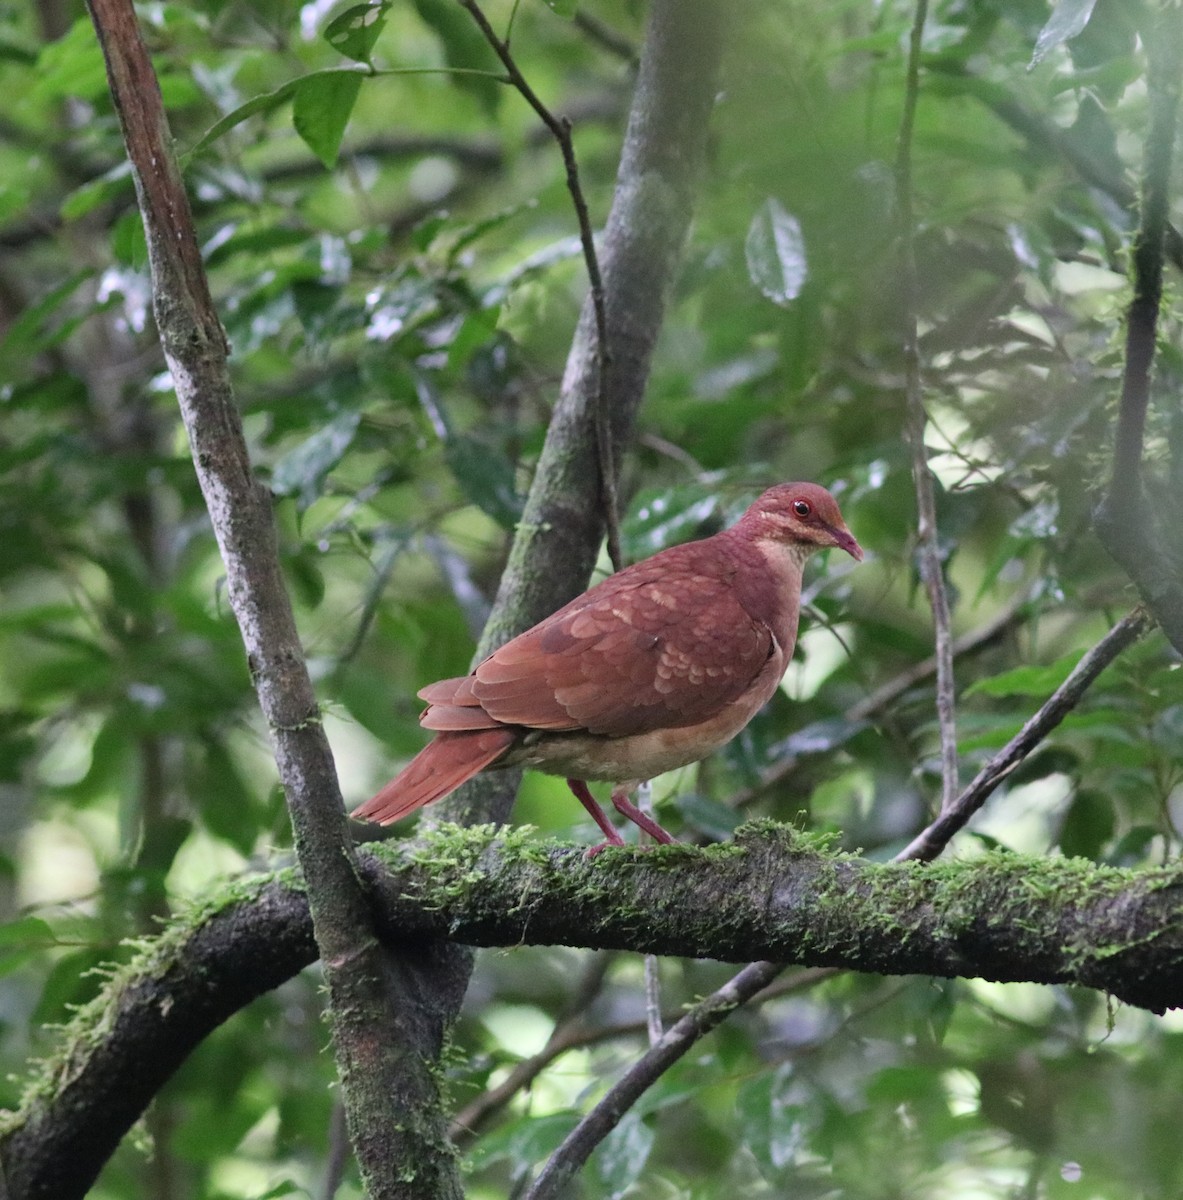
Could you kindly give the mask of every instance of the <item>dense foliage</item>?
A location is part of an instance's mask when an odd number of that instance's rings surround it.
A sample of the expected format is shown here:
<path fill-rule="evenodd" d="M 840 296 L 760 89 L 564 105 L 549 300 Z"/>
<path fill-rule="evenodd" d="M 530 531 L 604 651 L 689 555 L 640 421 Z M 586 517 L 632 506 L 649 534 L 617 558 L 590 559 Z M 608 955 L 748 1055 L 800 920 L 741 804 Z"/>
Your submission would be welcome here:
<path fill-rule="evenodd" d="M 274 498 L 285 569 L 348 800 L 359 803 L 422 743 L 415 690 L 467 667 L 518 520 L 587 283 L 560 154 L 454 0 L 350 8 L 208 0 L 140 10 L 188 181 L 253 457 Z M 0 861 L 0 1106 L 15 1110 L 62 1023 L 146 937 L 225 877 L 290 862 L 288 820 L 153 325 L 143 235 L 93 26 L 78 5 L 0 8 L 0 48 L 9 95 L 0 128 Z M 769 482 L 812 477 L 833 487 L 869 562 L 827 561 L 811 572 L 804 634 L 781 694 L 722 755 L 653 785 L 662 823 L 685 840 L 725 840 L 746 817 L 769 816 L 886 860 L 925 826 L 940 788 L 932 676 L 919 671 L 885 707 L 850 709 L 932 654 L 932 619 L 916 565 L 917 524 L 905 408 L 896 170 L 911 4 L 747 2 L 732 14 L 705 183 L 621 485 L 627 559 L 718 528 Z M 1150 121 L 1143 41 L 1153 6 L 1109 0 L 1048 6 L 1034 0 L 936 0 L 925 27 L 912 155 L 926 431 L 956 635 L 960 769 L 966 783 L 1138 597 L 1089 528 L 1110 467 L 1137 189 Z M 1172 1127 L 1183 1076 L 1182 1027 L 1083 990 L 848 974 L 803 986 L 791 972 L 668 1071 L 593 1155 L 584 1195 L 930 1197 L 1173 1197 L 1183 1176 L 1183 1148 Z M 110 1164 L 94 1195 L 231 1198 L 314 1193 L 343 1169 L 338 1196 L 361 1195 L 343 1154 L 317 971 L 313 968 L 238 1014 L 196 1050 Z M 503 1196 L 534 1169 L 646 1043 L 644 961 L 631 954 L 523 947 L 482 953 L 446 1065 L 474 1197 Z M 1174 859 L 1183 836 L 1183 683 L 1176 654 L 1157 632 L 1126 653 L 992 799 L 951 852 L 968 857 L 994 847 L 1136 867 Z M 608 211 L 645 12 L 634 0 L 508 4 L 487 5 L 534 90 L 572 121 L 593 224 Z M 1182 457 L 1176 315 L 1164 312 L 1147 448 L 1156 505 L 1167 512 Z M 594 832 L 559 780 L 528 775 L 513 815 L 543 839 L 591 840 Z M 660 1006 L 672 1017 L 735 971 L 712 961 L 660 960 Z M 551 1040 L 545 1067 L 497 1108 L 472 1108 Z"/>

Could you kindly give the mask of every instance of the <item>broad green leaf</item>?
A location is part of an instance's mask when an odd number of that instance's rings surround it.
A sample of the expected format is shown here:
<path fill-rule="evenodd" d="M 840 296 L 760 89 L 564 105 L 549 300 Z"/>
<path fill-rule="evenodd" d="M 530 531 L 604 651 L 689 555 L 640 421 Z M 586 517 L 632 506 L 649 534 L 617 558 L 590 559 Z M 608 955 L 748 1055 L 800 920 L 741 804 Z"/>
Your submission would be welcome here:
<path fill-rule="evenodd" d="M 224 743 L 218 738 L 203 738 L 201 746 L 194 748 L 195 762 L 189 776 L 188 785 L 193 802 L 201 811 L 205 824 L 213 835 L 223 839 L 245 856 L 252 852 L 260 832 L 260 807 L 256 796 L 243 779 L 237 764 Z"/>
<path fill-rule="evenodd" d="M 807 1144 L 809 1124 L 804 1089 L 794 1082 L 791 1069 L 783 1067 L 775 1071 L 761 1073 L 740 1088 L 737 1098 L 737 1107 L 745 1144 L 768 1179 L 775 1184 L 780 1180 L 782 1171 L 793 1164 Z"/>
<path fill-rule="evenodd" d="M 342 139 L 359 93 L 363 75 L 352 68 L 306 76 L 296 86 L 293 107 L 293 122 L 297 132 L 328 170 L 336 165 Z"/>
<path fill-rule="evenodd" d="M 718 498 L 712 489 L 697 483 L 658 489 L 644 489 L 635 497 L 622 521 L 621 536 L 626 557 L 633 561 L 648 557 L 670 546 L 713 532 L 722 525 Z"/>
<path fill-rule="evenodd" d="M 384 27 L 391 4 L 384 2 L 357 4 L 345 10 L 333 19 L 324 30 L 323 36 L 328 43 L 341 54 L 358 62 L 369 63 L 374 46 Z"/>
<path fill-rule="evenodd" d="M 649 1157 L 655 1138 L 654 1129 L 635 1111 L 628 1111 L 593 1154 L 593 1165 L 607 1196 L 612 1200 L 619 1200 L 639 1177 Z"/>
<path fill-rule="evenodd" d="M 866 722 L 852 722 L 837 716 L 816 721 L 795 732 L 772 750 L 776 756 L 828 753 L 847 742 L 868 726 Z"/>
<path fill-rule="evenodd" d="M 65 221 L 78 220 L 101 205 L 121 196 L 129 194 L 134 190 L 130 161 L 123 160 L 97 178 L 90 180 L 67 194 L 60 206 L 60 213 Z"/>
<path fill-rule="evenodd" d="M 470 1162 L 475 1167 L 483 1167 L 500 1160 L 507 1160 L 515 1172 L 531 1170 L 551 1154 L 579 1121 L 579 1112 L 563 1111 L 538 1117 L 526 1116 L 512 1120 L 481 1139 L 470 1156 Z"/>
<path fill-rule="evenodd" d="M 255 114 L 264 113 L 274 110 L 293 96 L 297 88 L 308 76 L 300 79 L 290 80 L 271 92 L 254 97 L 220 119 L 197 141 L 183 157 L 183 163 L 187 163 L 214 142 Z"/>
<path fill-rule="evenodd" d="M 7 975 L 21 966 L 29 959 L 58 943 L 50 924 L 41 919 L 30 915 L 17 920 L 0 925 L 0 976 Z"/>
<path fill-rule="evenodd" d="M 360 422 L 360 412 L 346 411 L 336 416 L 329 424 L 318 430 L 277 462 L 272 472 L 271 489 L 275 494 L 298 496 L 302 508 L 310 506 L 320 495 L 325 477 L 340 461 L 354 439 Z"/>
<path fill-rule="evenodd" d="M 41 101 L 74 98 L 95 102 L 107 97 L 107 77 L 102 53 L 91 22 L 85 15 L 76 19 L 65 35 L 45 45 L 38 56 L 36 78 L 30 99 Z"/>
<path fill-rule="evenodd" d="M 459 434 L 450 436 L 445 443 L 445 457 L 462 490 L 469 500 L 506 529 L 512 529 L 520 518 L 525 499 L 516 492 L 514 466 L 501 452 L 477 438 Z"/>
<path fill-rule="evenodd" d="M 1057 0 L 1051 16 L 1039 33 L 1028 69 L 1039 64 L 1053 49 L 1081 33 L 1087 26 L 1097 0 Z"/>
<path fill-rule="evenodd" d="M 502 73 L 499 61 L 470 15 L 454 0 L 414 0 L 415 8 L 422 20 L 431 28 L 442 44 L 447 64 L 465 71 L 453 77 L 456 87 L 472 93 L 490 115 L 498 108 L 502 86 L 494 76 Z M 488 71 L 488 76 L 470 73 L 475 71 Z"/>
<path fill-rule="evenodd" d="M 1081 857 L 1095 860 L 1099 859 L 1102 850 L 1113 836 L 1116 828 L 1116 819 L 1113 800 L 1107 795 L 1094 789 L 1082 789 L 1074 796 L 1062 822 L 1058 839 L 1061 850 L 1067 857 Z"/>
<path fill-rule="evenodd" d="M 803 233 L 799 221 L 785 209 L 777 199 L 769 197 L 757 211 L 750 224 L 745 242 L 745 255 L 750 279 L 765 297 L 784 308 L 799 296 L 808 274 Z"/>
<path fill-rule="evenodd" d="M 983 695 L 995 697 L 1022 696 L 1047 697 L 1065 681 L 1079 660 L 1079 655 L 1065 655 L 1051 664 L 1022 666 L 1014 668 L 989 678 L 977 681 L 966 690 L 966 695 Z"/>

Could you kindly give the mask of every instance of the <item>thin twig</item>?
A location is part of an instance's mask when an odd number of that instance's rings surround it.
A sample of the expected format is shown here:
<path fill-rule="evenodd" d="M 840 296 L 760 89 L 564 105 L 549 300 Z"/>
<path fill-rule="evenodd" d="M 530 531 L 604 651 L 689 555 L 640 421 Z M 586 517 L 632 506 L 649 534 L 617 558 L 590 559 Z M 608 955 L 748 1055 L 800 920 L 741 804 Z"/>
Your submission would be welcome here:
<path fill-rule="evenodd" d="M 508 42 L 499 37 L 475 0 L 458 0 L 468 11 L 505 68 L 509 82 L 519 92 L 553 136 L 560 148 L 566 173 L 566 181 L 578 221 L 582 249 L 588 275 L 597 339 L 597 401 L 594 418 L 608 554 L 615 571 L 623 566 L 619 522 L 619 508 L 612 434 L 608 419 L 608 367 L 610 359 L 604 289 L 588 207 L 582 189 L 573 143 L 571 122 L 567 117 L 554 115 L 529 84 L 514 59 Z"/>
<path fill-rule="evenodd" d="M 321 1200 L 334 1200 L 344 1178 L 350 1155 L 350 1149 L 344 1105 L 339 1098 L 334 1101 L 330 1115 L 328 1151 L 324 1177 L 320 1192 Z"/>
<path fill-rule="evenodd" d="M 547 1200 L 559 1196 L 593 1151 L 646 1089 L 687 1052 L 697 1041 L 770 984 L 785 968 L 785 964 L 758 962 L 746 966 L 722 987 L 697 1004 L 664 1033 L 660 1041 L 642 1056 L 579 1123 L 550 1158 L 522 1200 Z M 792 981 L 798 988 L 813 983 L 819 974 L 826 975 L 830 971 L 824 969 L 817 971 L 804 971 Z"/>
<path fill-rule="evenodd" d="M 937 657 L 933 656 L 912 665 L 848 708 L 842 715 L 842 720 L 851 725 L 867 720 L 888 707 L 913 687 L 932 676 L 937 668 Z M 1031 596 L 1030 591 L 1023 591 L 1013 598 L 1001 612 L 977 629 L 968 632 L 953 640 L 952 651 L 955 659 L 971 653 L 995 640 L 1015 623 Z M 786 754 L 762 773 L 758 782 L 731 795 L 726 802 L 731 808 L 740 809 L 752 803 L 771 788 L 790 776 L 800 765 L 803 754 Z"/>
<path fill-rule="evenodd" d="M 650 1047 L 656 1045 L 664 1034 L 659 958 L 653 954 L 645 954 L 643 962 L 643 972 L 646 1024 Z M 635 803 L 646 815 L 652 815 L 652 786 L 650 781 L 644 781 L 636 788 Z"/>
<path fill-rule="evenodd" d="M 917 0 L 909 47 L 904 108 L 900 128 L 896 169 L 896 187 L 904 319 L 903 342 L 908 428 L 912 451 L 912 468 L 918 512 L 918 562 L 933 614 L 936 664 L 936 703 L 939 729 L 942 788 L 941 812 L 953 802 L 958 786 L 953 660 L 949 607 L 940 554 L 932 474 L 928 465 L 924 436 L 927 417 L 923 399 L 918 327 L 919 293 L 915 246 L 912 176 L 912 141 L 919 86 L 919 66 L 928 0 Z"/>
<path fill-rule="evenodd" d="M 581 8 L 576 10 L 572 18 L 573 25 L 585 33 L 592 40 L 617 57 L 635 68 L 638 63 L 639 55 L 637 49 L 630 40 L 587 11 Z"/>
<path fill-rule="evenodd" d="M 1017 735 L 985 765 L 968 787 L 942 812 L 937 819 L 896 856 L 897 861 L 911 860 L 932 861 L 999 785 L 1069 713 L 1100 674 L 1119 654 L 1144 635 L 1155 623 L 1145 608 L 1139 607 L 1121 619 L 1106 636 L 1083 656 L 1066 680 L 1025 724 Z"/>
<path fill-rule="evenodd" d="M 536 1054 L 518 1063 L 501 1083 L 481 1093 L 455 1115 L 449 1133 L 453 1142 L 460 1144 L 473 1139 L 490 1117 L 503 1107 L 520 1091 L 529 1087 L 537 1076 L 556 1059 L 570 1050 L 623 1036 L 631 1036 L 644 1031 L 645 1023 L 636 1021 L 606 1027 L 592 1028 L 585 1023 L 585 1012 L 600 992 L 614 954 L 601 950 L 590 958 L 569 1002 L 559 1017 L 545 1046 Z"/>

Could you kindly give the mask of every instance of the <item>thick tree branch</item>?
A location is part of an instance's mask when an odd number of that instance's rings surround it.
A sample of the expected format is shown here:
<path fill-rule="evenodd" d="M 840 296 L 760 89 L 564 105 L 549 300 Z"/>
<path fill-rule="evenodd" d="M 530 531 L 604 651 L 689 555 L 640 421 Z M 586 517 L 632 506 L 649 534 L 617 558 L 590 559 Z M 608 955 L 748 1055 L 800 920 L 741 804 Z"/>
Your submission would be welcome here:
<path fill-rule="evenodd" d="M 377 926 L 408 957 L 433 953 L 437 938 L 477 945 L 559 944 L 743 961 L 755 959 L 892 974 L 963 976 L 1088 986 L 1154 1011 L 1183 1005 L 1183 865 L 1129 872 L 1076 860 L 1048 860 L 1003 853 L 951 864 L 879 864 L 824 852 L 791 830 L 764 823 L 742 828 L 735 843 L 701 850 L 690 847 L 611 850 L 588 862 L 582 848 L 541 845 L 519 830 L 449 828 L 417 844 L 397 842 L 359 852 L 360 867 L 374 898 Z M 316 953 L 305 895 L 294 872 L 227 889 L 149 944 L 71 1024 L 58 1054 L 42 1068 L 0 1139 L 11 1199 L 81 1197 L 122 1134 L 192 1048 L 231 1013 L 312 962 Z M 665 1034 L 672 1045 L 687 1034 L 681 1022 Z"/>
<path fill-rule="evenodd" d="M 1183 56 L 1183 9 L 1171 3 L 1159 8 L 1146 43 L 1151 117 L 1142 182 L 1141 219 L 1133 250 L 1133 297 L 1128 311 L 1125 364 L 1115 439 L 1112 475 L 1108 494 L 1094 515 L 1095 530 L 1110 555 L 1126 570 L 1146 604 L 1176 649 L 1183 653 L 1183 566 L 1179 559 L 1176 500 L 1168 496 L 1162 504 L 1150 504 L 1143 484 L 1142 455 L 1162 287 L 1163 259 L 1181 82 L 1178 64 Z"/>
<path fill-rule="evenodd" d="M 459 1196 L 460 1187 L 454 1159 L 447 1149 L 437 1076 L 429 1067 L 445 1032 L 429 1008 L 415 1004 L 410 989 L 399 986 L 410 968 L 394 960 L 371 931 L 368 903 L 357 874 L 337 780 L 281 572 L 269 494 L 254 477 L 229 379 L 226 341 L 211 298 L 184 184 L 176 161 L 159 87 L 130 0 L 92 0 L 91 8 L 135 181 L 148 247 L 156 322 L 190 443 L 195 467 L 226 569 L 230 602 L 241 630 L 260 705 L 269 728 L 293 826 L 298 856 L 309 890 L 316 938 L 330 991 L 335 1047 L 351 1134 L 368 1191 L 372 1197 Z M 443 993 L 456 990 L 457 972 L 434 971 L 432 984 Z M 405 1185 L 408 1163 L 414 1164 L 414 1186 Z"/>

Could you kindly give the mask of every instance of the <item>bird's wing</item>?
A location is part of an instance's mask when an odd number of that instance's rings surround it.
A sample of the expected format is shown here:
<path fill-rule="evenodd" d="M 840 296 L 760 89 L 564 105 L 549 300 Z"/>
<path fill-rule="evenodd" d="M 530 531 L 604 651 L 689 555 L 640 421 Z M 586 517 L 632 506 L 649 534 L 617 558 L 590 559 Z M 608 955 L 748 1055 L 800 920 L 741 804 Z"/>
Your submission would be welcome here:
<path fill-rule="evenodd" d="M 610 579 L 490 655 L 466 681 L 447 681 L 449 691 L 437 692 L 443 703 L 437 724 L 430 709 L 423 722 L 430 728 L 473 728 L 486 721 L 552 731 L 586 730 L 597 735 L 617 736 L 691 725 L 710 717 L 745 693 L 777 648 L 771 630 L 746 612 L 727 580 L 692 570 L 672 570 L 668 562 L 658 573 L 632 569 Z M 425 698 L 435 701 L 431 688 Z"/>

